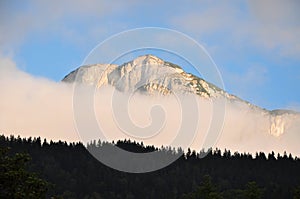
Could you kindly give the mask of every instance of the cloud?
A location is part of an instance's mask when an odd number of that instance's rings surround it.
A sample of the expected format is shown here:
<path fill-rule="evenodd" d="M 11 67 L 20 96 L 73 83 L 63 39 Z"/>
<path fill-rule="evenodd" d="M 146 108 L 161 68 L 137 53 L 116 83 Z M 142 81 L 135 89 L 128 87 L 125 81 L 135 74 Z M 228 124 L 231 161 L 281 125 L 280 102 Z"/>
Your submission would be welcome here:
<path fill-rule="evenodd" d="M 299 6 L 299 1 L 263 1 L 250 1 L 241 3 L 232 2 L 224 4 L 212 2 L 205 5 L 203 9 L 201 6 L 193 6 L 189 12 L 185 12 L 179 13 L 175 16 L 170 17 L 170 22 L 173 26 L 191 33 L 202 40 L 208 40 L 213 43 L 222 44 L 227 46 L 226 51 L 229 47 L 232 51 L 234 46 L 237 52 L 243 46 L 250 48 L 255 48 L 265 53 L 270 52 L 284 57 L 299 58 L 300 50 L 300 42 L 298 38 L 300 31 L 300 26 L 299 19 L 300 15 L 297 9 Z"/>
<path fill-rule="evenodd" d="M 114 2 L 91 0 L 85 1 L 81 0 L 53 1 L 52 2 L 32 0 L 20 3 L 13 1 L 6 2 L 1 4 L 0 34 L 0 42 L 2 50 L 13 49 L 25 41 L 31 36 L 44 39 L 51 36 L 57 36 L 65 41 L 82 46 L 90 42 L 101 41 L 114 33 L 133 27 L 152 24 L 162 25 L 184 31 L 198 39 L 207 43 L 211 46 L 216 45 L 223 45 L 226 50 L 235 46 L 236 52 L 238 52 L 241 46 L 261 50 L 266 53 L 270 52 L 285 57 L 290 57 L 298 59 L 300 51 L 300 43 L 298 37 L 300 33 L 298 6 L 298 1 L 267 1 L 229 2 L 223 3 L 213 1 L 189 2 L 191 9 L 185 9 L 177 2 L 173 12 L 165 9 L 170 5 L 170 2 L 161 3 L 160 7 L 148 3 L 144 4 L 139 1 L 114 1 Z M 148 20 L 153 14 L 153 9 L 162 14 L 159 22 L 156 18 L 155 23 L 149 23 Z M 141 17 L 139 22 L 132 21 L 131 18 Z"/>
<path fill-rule="evenodd" d="M 252 33 L 253 40 L 258 44 L 260 44 L 268 50 L 271 49 L 279 49 L 279 53 L 284 56 L 291 57 L 298 57 L 300 52 L 300 42 L 298 38 L 300 33 L 300 24 L 299 19 L 300 15 L 297 8 L 300 6 L 300 2 L 292 0 L 286 1 L 285 2 L 276 0 L 277 1 L 249 1 L 249 5 L 251 13 L 254 17 L 255 22 L 256 22 L 253 28 Z"/>
<path fill-rule="evenodd" d="M 50 138 L 55 140 L 62 139 L 73 141 L 78 139 L 74 128 L 72 114 L 72 91 L 68 86 L 53 82 L 43 78 L 37 78 L 32 76 L 17 69 L 15 63 L 8 58 L 0 58 L 0 97 L 1 95 L 0 107 L 1 111 L 0 116 L 0 132 L 8 135 L 10 134 L 26 136 L 38 136 Z"/>
<path fill-rule="evenodd" d="M 207 35 L 214 34 L 223 33 L 227 31 L 232 28 L 236 24 L 238 12 L 237 6 L 227 4 L 219 3 L 221 4 L 216 4 L 210 3 L 212 4 L 207 4 L 203 6 L 199 5 L 193 8 L 188 12 L 184 12 L 174 16 L 170 18 L 170 22 L 189 32 L 196 33 L 200 35 L 200 36 L 204 35 L 209 36 Z"/>
<path fill-rule="evenodd" d="M 12 1 L 1 3 L 2 9 L 0 24 L 0 42 L 1 50 L 13 49 L 13 50 L 21 44 L 32 35 L 37 38 L 47 39 L 50 36 L 58 36 L 70 42 L 82 44 L 86 43 L 91 37 L 95 38 L 99 38 L 99 35 L 107 35 L 107 27 L 109 27 L 109 35 L 116 28 L 115 25 L 120 25 L 124 27 L 121 21 L 117 22 L 117 20 L 113 27 L 108 21 L 116 21 L 113 19 L 115 14 L 124 11 L 130 7 L 133 7 L 138 1 L 117 1 L 111 2 L 100 0 L 90 0 L 86 1 L 80 0 L 74 0 L 61 1 L 55 0 L 51 2 L 47 1 L 29 0 L 31 1 L 21 2 Z M 84 37 L 86 39 L 82 41 Z"/>

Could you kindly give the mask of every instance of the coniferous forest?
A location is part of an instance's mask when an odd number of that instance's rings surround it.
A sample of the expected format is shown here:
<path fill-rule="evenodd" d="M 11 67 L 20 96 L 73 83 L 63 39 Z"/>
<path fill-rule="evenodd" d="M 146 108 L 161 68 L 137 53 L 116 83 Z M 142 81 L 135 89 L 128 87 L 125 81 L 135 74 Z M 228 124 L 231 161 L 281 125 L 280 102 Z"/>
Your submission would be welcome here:
<path fill-rule="evenodd" d="M 0 198 L 44 198 L 89 199 L 106 198 L 110 199 L 117 198 L 123 199 L 144 198 L 171 198 L 188 199 L 197 198 L 202 199 L 215 198 L 238 198 L 245 199 L 268 198 L 277 199 L 300 198 L 300 160 L 288 154 L 281 155 L 272 153 L 266 154 L 260 152 L 253 155 L 215 149 L 209 151 L 207 157 L 199 158 L 199 152 L 189 150 L 177 160 L 170 165 L 158 171 L 140 174 L 125 173 L 110 168 L 97 161 L 87 150 L 83 144 L 79 143 L 54 142 L 35 138 L 6 137 L 2 135 L 0 139 L 1 152 L 0 167 Z M 100 142 L 92 142 L 88 146 L 99 150 L 103 147 L 115 145 L 132 152 L 148 152 L 157 150 L 166 156 L 174 154 L 177 150 L 167 147 L 157 148 L 153 146 L 145 146 L 141 143 L 125 140 L 114 143 Z"/>

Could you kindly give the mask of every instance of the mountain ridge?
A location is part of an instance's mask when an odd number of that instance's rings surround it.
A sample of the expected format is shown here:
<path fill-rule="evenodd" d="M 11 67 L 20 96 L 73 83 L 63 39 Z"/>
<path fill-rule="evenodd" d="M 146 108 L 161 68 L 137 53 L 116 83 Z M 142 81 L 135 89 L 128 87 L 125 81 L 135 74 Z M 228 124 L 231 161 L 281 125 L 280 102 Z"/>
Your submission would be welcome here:
<path fill-rule="evenodd" d="M 146 54 L 124 63 L 120 65 L 112 64 L 99 64 L 83 65 L 66 75 L 62 80 L 63 82 L 72 83 L 76 82 L 98 87 L 105 85 L 112 85 L 118 90 L 124 92 L 138 90 L 141 92 L 149 94 L 153 94 L 157 92 L 164 95 L 168 95 L 172 92 L 196 94 L 197 95 L 204 98 L 213 98 L 224 97 L 228 100 L 240 101 L 247 104 L 253 108 L 268 112 L 273 115 L 292 114 L 300 114 L 295 111 L 282 109 L 268 110 L 255 105 L 223 90 L 211 83 L 193 74 L 185 72 L 181 66 L 171 63 L 151 54 Z"/>
<path fill-rule="evenodd" d="M 81 66 L 64 77 L 62 81 L 71 83 L 75 82 L 98 86 L 99 87 L 106 83 L 115 86 L 118 90 L 123 91 L 135 89 L 139 89 L 135 86 L 144 86 L 148 92 L 152 92 L 153 90 L 157 90 L 164 94 L 165 93 L 169 93 L 164 90 L 159 90 L 158 85 L 163 87 L 160 89 L 172 90 L 173 92 L 186 93 L 194 93 L 203 97 L 212 97 L 212 93 L 215 98 L 219 95 L 229 94 L 216 86 L 190 73 L 185 72 L 180 66 L 163 60 L 153 55 L 147 54 L 149 55 L 140 56 L 133 60 L 120 65 L 110 64 L 94 64 Z M 136 77 L 139 81 L 134 81 L 134 84 L 126 88 L 122 88 L 116 84 L 117 80 L 123 83 L 131 83 Z M 102 77 L 108 75 L 107 79 Z"/>

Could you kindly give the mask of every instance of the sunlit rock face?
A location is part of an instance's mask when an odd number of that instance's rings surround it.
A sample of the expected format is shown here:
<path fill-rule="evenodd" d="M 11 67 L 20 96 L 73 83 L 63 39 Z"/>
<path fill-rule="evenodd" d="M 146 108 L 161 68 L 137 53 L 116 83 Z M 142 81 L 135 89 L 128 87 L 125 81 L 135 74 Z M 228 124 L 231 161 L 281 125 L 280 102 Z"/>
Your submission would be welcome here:
<path fill-rule="evenodd" d="M 99 64 L 83 66 L 68 74 L 63 80 L 65 82 L 78 82 L 99 87 L 109 84 L 114 86 L 120 91 L 131 92 L 136 90 L 150 94 L 153 93 L 170 94 L 171 92 L 176 93 L 193 93 L 207 98 L 212 97 L 218 97 L 227 95 L 234 99 L 236 97 L 231 96 L 222 90 L 200 78 L 186 72 L 179 66 L 163 60 L 153 55 L 145 55 L 123 64 L 119 66 L 106 64 Z"/>
<path fill-rule="evenodd" d="M 270 118 L 270 134 L 276 137 L 278 137 L 282 135 L 287 130 L 288 130 L 291 124 L 291 122 L 296 120 L 299 119 L 299 114 L 298 114 L 295 112 L 287 110 L 274 110 L 269 112 Z"/>

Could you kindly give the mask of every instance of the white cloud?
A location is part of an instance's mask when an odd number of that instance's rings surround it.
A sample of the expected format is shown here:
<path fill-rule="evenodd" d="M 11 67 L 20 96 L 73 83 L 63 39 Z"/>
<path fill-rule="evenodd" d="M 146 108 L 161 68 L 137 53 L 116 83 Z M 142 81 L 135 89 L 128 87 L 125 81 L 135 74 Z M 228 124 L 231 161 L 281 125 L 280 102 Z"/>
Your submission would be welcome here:
<path fill-rule="evenodd" d="M 57 140 L 62 139 L 73 141 L 78 140 L 75 129 L 73 125 L 72 108 L 72 93 L 70 87 L 53 82 L 43 78 L 37 78 L 23 72 L 16 68 L 16 64 L 11 59 L 2 57 L 0 60 L 0 97 L 1 95 L 0 107 L 1 111 L 0 116 L 0 132 L 8 135 L 10 134 L 26 136 L 38 136 L 45 137 Z"/>
<path fill-rule="evenodd" d="M 145 23 L 139 25 L 147 25 L 146 20 L 150 18 L 154 11 L 161 12 L 167 12 L 166 16 L 162 13 L 162 19 L 155 24 L 164 24 L 169 27 L 184 31 L 203 41 L 213 41 L 219 45 L 225 45 L 229 48 L 235 45 L 238 52 L 239 46 L 246 46 L 267 52 L 277 53 L 279 55 L 289 57 L 298 58 L 300 51 L 300 41 L 298 38 L 300 31 L 299 13 L 297 9 L 299 6 L 299 1 L 275 1 L 221 2 L 208 1 L 194 2 L 189 2 L 189 9 L 185 9 L 181 8 L 181 4 L 177 2 L 173 12 L 165 9 L 170 3 L 162 3 L 159 8 L 156 5 L 144 4 L 139 1 L 105 1 L 89 0 L 45 1 L 32 0 L 17 4 L 13 0 L 5 6 L 2 6 L 0 24 L 0 42 L 2 50 L 12 48 L 22 43 L 27 37 L 33 33 L 43 33 L 44 38 L 50 35 L 57 35 L 69 41 L 82 45 L 92 38 L 102 40 L 112 34 L 130 27 L 137 25 L 135 21 L 126 21 L 126 16 L 139 17 L 141 21 L 145 20 Z M 146 10 L 145 15 L 141 16 L 137 16 L 143 8 Z"/>
<path fill-rule="evenodd" d="M 299 1 L 290 0 L 286 1 L 249 1 L 249 6 L 252 14 L 253 14 L 255 22 L 255 26 L 253 27 L 252 34 L 253 39 L 258 45 L 260 44 L 268 50 L 273 49 L 279 50 L 279 54 L 284 56 L 291 57 L 299 57 L 300 51 L 300 42 L 299 38 L 300 32 L 300 20 L 299 22 L 300 14 L 298 10 L 300 5 Z"/>
<path fill-rule="evenodd" d="M 122 24 L 121 20 L 119 20 L 118 24 L 108 24 L 107 19 L 109 15 L 112 19 L 115 14 L 124 11 L 135 5 L 138 1 L 119 1 L 89 0 L 85 1 L 81 0 L 74 0 L 58 1 L 60 0 L 48 1 L 31 0 L 24 2 L 19 2 L 11 1 L 4 6 L 1 10 L 0 29 L 0 42 L 1 50 L 13 49 L 14 50 L 32 34 L 42 37 L 44 39 L 52 35 L 61 37 L 69 41 L 81 44 L 86 43 L 92 36 L 94 39 L 100 37 L 98 36 L 107 34 L 108 29 L 110 34 L 118 25 Z"/>
<path fill-rule="evenodd" d="M 188 12 L 180 13 L 170 18 L 172 24 L 178 25 L 179 29 L 183 28 L 189 32 L 194 32 L 201 35 L 206 35 L 212 34 L 223 33 L 227 31 L 232 28 L 235 24 L 237 19 L 236 20 L 236 15 L 238 15 L 238 9 L 234 9 L 236 7 L 229 4 L 225 4 L 219 3 L 221 4 L 205 5 L 204 9 L 200 4 L 196 7 L 191 7 L 191 10 Z"/>
<path fill-rule="evenodd" d="M 170 21 L 174 26 L 191 33 L 202 40 L 210 40 L 221 45 L 225 45 L 229 48 L 235 47 L 237 52 L 243 46 L 253 48 L 263 52 L 269 53 L 270 51 L 276 55 L 279 55 L 285 57 L 299 58 L 300 50 L 300 42 L 299 38 L 300 32 L 300 23 L 299 21 L 300 15 L 298 11 L 299 5 L 299 1 L 250 1 L 247 3 L 238 3 L 234 2 L 218 3 L 213 2 L 205 5 L 205 9 L 200 6 L 191 6 L 190 12 L 185 12 L 179 13 L 175 16 L 171 17 Z"/>

